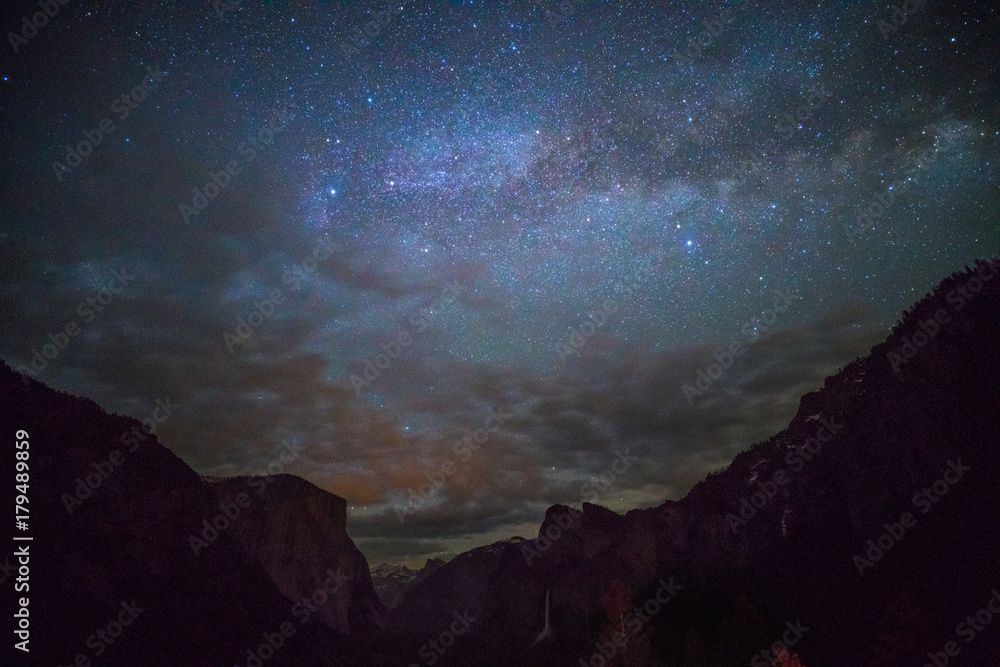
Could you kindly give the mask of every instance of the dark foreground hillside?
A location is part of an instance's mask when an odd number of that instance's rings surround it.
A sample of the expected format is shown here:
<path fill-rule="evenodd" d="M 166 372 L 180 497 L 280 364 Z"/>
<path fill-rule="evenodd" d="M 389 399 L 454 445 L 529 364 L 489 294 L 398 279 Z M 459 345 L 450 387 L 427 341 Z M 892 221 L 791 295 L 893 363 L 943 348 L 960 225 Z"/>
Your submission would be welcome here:
<path fill-rule="evenodd" d="M 902 318 L 888 339 L 804 398 L 787 429 L 738 456 L 728 468 L 697 485 L 683 500 L 620 515 L 586 503 L 578 520 L 563 507 L 552 507 L 536 541 L 502 543 L 461 555 L 426 579 L 392 611 L 390 629 L 417 645 L 440 632 L 455 609 L 469 609 L 480 621 L 437 664 L 601 665 L 610 653 L 614 664 L 687 666 L 747 665 L 779 639 L 795 640 L 791 649 L 807 667 L 899 665 L 943 664 L 1000 665 L 1000 618 L 984 624 L 1000 602 L 1000 384 L 1000 275 L 987 281 L 1000 262 L 950 277 Z M 531 646 L 542 629 L 548 591 L 552 637 Z M 669 597 L 663 584 L 672 584 L 677 593 Z"/>
<path fill-rule="evenodd" d="M 371 653 L 383 612 L 370 580 L 367 562 L 346 534 L 344 501 L 297 477 L 249 478 L 205 481 L 151 435 L 141 442 L 131 431 L 142 423 L 102 411 L 94 402 L 58 392 L 0 365 L 0 433 L 4 433 L 6 477 L 16 431 L 27 431 L 30 455 L 30 665 L 161 665 L 246 666 L 262 645 L 278 645 L 267 665 L 313 665 L 360 664 Z M 326 602 L 307 613 L 295 602 L 320 590 L 330 591 Z M 7 620 L 0 664 L 26 664 L 7 638 Z M 5 592 L 2 598 L 4 620 L 14 617 L 14 599 Z M 14 506 L 14 490 L 4 479 L 3 506 Z M 4 544 L 11 544 L 9 520 L 4 522 Z M 5 546 L 0 562 L 11 553 Z"/>
<path fill-rule="evenodd" d="M 367 563 L 346 532 L 345 501 L 295 477 L 203 479 L 154 439 L 130 441 L 137 420 L 107 414 L 91 401 L 60 393 L 0 365 L 0 423 L 8 475 L 16 431 L 27 431 L 30 446 L 31 664 L 126 665 L 668 665 L 672 666 L 765 665 L 769 647 L 780 639 L 807 666 L 1000 665 L 1000 598 L 1000 272 L 1000 261 L 951 276 L 903 317 L 888 339 L 804 398 L 788 428 L 738 456 L 728 468 L 699 483 L 683 500 L 620 515 L 595 505 L 550 508 L 536 540 L 513 539 L 464 553 L 393 595 L 394 609 L 388 610 L 375 594 Z M 0 553 L 3 618 L 13 618 L 11 549 Z M 0 657 L 1 664 L 25 664 L 7 636 Z M 15 490 L 5 481 L 0 501 L 12 508 Z M 4 544 L 12 544 L 10 522 L 4 521 Z"/>

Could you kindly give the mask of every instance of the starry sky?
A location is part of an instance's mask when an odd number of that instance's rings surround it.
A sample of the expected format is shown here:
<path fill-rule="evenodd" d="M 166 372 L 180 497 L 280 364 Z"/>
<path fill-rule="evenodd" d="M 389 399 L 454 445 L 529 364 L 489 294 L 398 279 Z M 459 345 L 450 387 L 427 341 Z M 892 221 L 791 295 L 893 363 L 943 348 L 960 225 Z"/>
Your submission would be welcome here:
<path fill-rule="evenodd" d="M 348 531 L 370 561 L 414 564 L 516 535 L 532 537 L 549 505 L 597 502 L 620 512 L 680 498 L 699 480 L 786 425 L 804 394 L 885 337 L 900 313 L 951 273 L 1000 248 L 997 4 L 932 0 L 894 22 L 888 2 L 588 2 L 518 1 L 318 2 L 68 2 L 26 39 L 21 18 L 39 11 L 36 3 L 8 2 L 2 13 L 0 223 L 0 357 L 57 389 L 92 398 L 109 411 L 145 419 L 165 398 L 177 406 L 155 435 L 203 476 L 246 475 L 288 457 L 282 468 L 348 500 Z"/>

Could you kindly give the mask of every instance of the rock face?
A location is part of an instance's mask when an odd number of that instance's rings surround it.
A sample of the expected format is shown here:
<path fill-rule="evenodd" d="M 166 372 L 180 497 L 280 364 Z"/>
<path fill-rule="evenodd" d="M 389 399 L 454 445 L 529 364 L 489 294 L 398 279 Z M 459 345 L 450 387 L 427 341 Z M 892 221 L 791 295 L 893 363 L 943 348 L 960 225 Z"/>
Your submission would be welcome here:
<path fill-rule="evenodd" d="M 30 572 L 31 664 L 72 665 L 81 654 L 92 665 L 455 665 L 677 665 L 685 667 L 761 664 L 774 642 L 782 639 L 809 667 L 939 664 L 957 649 L 964 665 L 1000 666 L 1000 618 L 982 611 L 1000 592 L 1000 345 L 1000 261 L 950 277 L 902 318 L 887 340 L 804 397 L 787 429 L 739 454 L 727 470 L 709 476 L 681 500 L 621 515 L 596 505 L 550 507 L 535 540 L 513 539 L 472 550 L 426 573 L 379 567 L 375 581 L 405 589 L 391 613 L 378 600 L 366 562 L 346 533 L 345 501 L 295 477 L 202 479 L 154 438 L 130 446 L 129 431 L 139 423 L 21 377 L 0 363 L 0 433 L 9 443 L 23 429 L 30 444 Z M 26 664 L 8 636 L 0 649 L 0 665 Z M 0 554 L 2 584 L 14 576 L 13 558 Z M 0 483 L 0 505 L 13 507 L 15 488 Z M 0 596 L 0 614 L 13 618 L 15 597 Z M 6 520 L 0 539 L 12 545 L 11 523 Z"/>
<path fill-rule="evenodd" d="M 984 607 L 1000 585 L 1000 486 L 1000 263 L 996 261 L 948 278 L 904 316 L 886 340 L 803 399 L 788 428 L 737 456 L 727 470 L 709 476 L 680 501 L 620 515 L 588 503 L 567 517 L 568 507 L 551 507 L 534 541 L 498 545 L 459 556 L 421 583 L 391 612 L 390 627 L 401 637 L 437 637 L 450 613 L 467 608 L 480 615 L 472 630 L 437 660 L 437 665 L 572 665 L 604 663 L 594 652 L 614 653 L 615 664 L 704 666 L 748 664 L 782 637 L 796 640 L 792 649 L 806 666 L 923 664 L 954 640 L 967 664 L 1000 665 L 1000 625 L 976 632 L 958 624 Z M 552 637 L 532 645 L 544 626 L 545 596 L 549 594 Z"/>
<path fill-rule="evenodd" d="M 347 635 L 354 633 L 370 634 L 373 629 L 383 625 L 384 610 L 373 587 L 366 559 L 346 533 L 346 501 L 298 477 L 284 474 L 266 477 L 240 477 L 214 481 L 210 486 L 221 504 L 227 502 L 232 504 L 239 493 L 247 494 L 251 502 L 247 520 L 234 522 L 233 533 L 245 551 L 260 564 L 283 595 L 295 602 L 311 596 L 331 577 L 335 580 L 335 592 L 326 591 L 330 599 L 311 614 L 338 632 Z M 299 609 L 300 617 L 308 607 L 303 604 Z"/>
<path fill-rule="evenodd" d="M 445 564 L 443 560 L 434 558 L 427 560 L 423 568 L 419 570 L 413 570 L 402 565 L 381 564 L 372 569 L 371 576 L 374 588 L 384 606 L 391 611 L 405 595 L 428 576 Z"/>
<path fill-rule="evenodd" d="M 31 664 L 70 665 L 81 653 L 93 665 L 246 665 L 268 636 L 279 646 L 266 665 L 372 664 L 383 610 L 372 587 L 366 561 L 345 532 L 345 501 L 293 476 L 231 479 L 221 482 L 203 480 L 152 436 L 133 445 L 130 430 L 140 422 L 104 412 L 94 402 L 57 392 L 0 364 L 0 431 L 12 450 L 16 431 L 27 431 L 30 448 L 30 569 Z M 308 617 L 295 602 L 316 592 L 339 568 L 339 588 Z M 21 665 L 25 656 L 6 639 L 0 652 L 0 664 Z M 122 614 L 129 623 L 118 636 L 100 634 Z M 7 507 L 14 506 L 14 487 L 0 483 L 0 497 Z M 0 601 L 4 618 L 13 618 L 15 598 L 5 594 Z M 9 520 L 0 536 L 12 545 Z M 245 493 L 246 508 L 234 503 L 236 494 Z M 281 624 L 295 633 L 287 638 L 280 637 Z M 10 550 L 0 557 L 6 575 Z"/>
<path fill-rule="evenodd" d="M 482 547 L 460 554 L 419 583 L 390 615 L 389 628 L 391 633 L 400 637 L 423 640 L 438 634 L 452 622 L 454 612 L 468 612 L 477 617 L 481 615 L 484 599 L 481 593 L 487 586 L 490 578 L 509 549 L 522 543 L 522 537 L 509 540 Z"/>

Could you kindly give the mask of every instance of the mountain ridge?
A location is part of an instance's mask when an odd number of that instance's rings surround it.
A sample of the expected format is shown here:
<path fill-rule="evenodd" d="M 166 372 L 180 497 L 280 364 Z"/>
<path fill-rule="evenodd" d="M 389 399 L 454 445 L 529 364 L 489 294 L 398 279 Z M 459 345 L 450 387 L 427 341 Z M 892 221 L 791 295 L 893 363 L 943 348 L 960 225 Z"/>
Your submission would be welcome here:
<path fill-rule="evenodd" d="M 386 665 L 419 656 L 440 666 L 609 664 L 706 666 L 745 664 L 796 627 L 795 653 L 808 666 L 920 664 L 956 637 L 956 622 L 977 610 L 1000 584 L 1000 493 L 994 481 L 1000 465 L 1000 279 L 997 259 L 954 273 L 902 315 L 885 340 L 804 396 L 785 429 L 739 453 L 725 469 L 708 475 L 679 500 L 619 514 L 596 504 L 548 507 L 536 538 L 502 540 L 414 570 L 369 565 L 347 533 L 345 500 L 295 476 L 201 478 L 153 435 L 123 456 L 119 450 L 136 419 L 108 414 L 92 401 L 53 390 L 0 364 L 0 430 L 30 433 L 35 567 L 47 577 L 46 612 L 33 625 L 34 659 L 62 665 L 93 651 L 88 642 L 100 620 L 124 606 L 140 611 L 125 640 L 106 645 L 100 658 L 115 664 L 161 664 L 163 646 L 172 646 L 170 660 L 188 665 L 252 664 L 264 640 L 286 624 L 295 631 L 267 660 L 268 665 L 331 664 Z M 1000 632 L 984 631 L 960 650 L 968 664 L 1000 666 Z M 465 628 L 445 652 L 428 653 L 428 638 L 440 637 L 459 617 Z M 407 586 L 391 607 L 381 600 L 373 582 L 382 577 Z M 12 599 L 2 600 L 2 613 L 13 613 Z"/>
<path fill-rule="evenodd" d="M 958 297 L 973 278 L 998 272 L 996 259 L 951 275 L 901 316 L 886 340 L 826 379 L 821 389 L 805 394 L 786 429 L 736 455 L 730 465 L 699 482 L 681 499 L 623 515 L 585 504 L 578 523 L 560 527 L 554 515 L 572 510 L 564 506 L 549 507 L 536 539 L 480 564 L 480 595 L 462 600 L 485 614 L 474 647 L 441 658 L 444 665 L 485 659 L 484 664 L 579 664 L 566 655 L 583 650 L 608 622 L 602 602 L 618 581 L 630 602 L 641 602 L 664 576 L 674 575 L 685 589 L 631 649 L 633 661 L 665 659 L 672 665 L 746 664 L 782 625 L 799 617 L 825 626 L 805 636 L 796 650 L 807 665 L 907 663 L 921 661 L 935 649 L 928 636 L 945 643 L 962 608 L 1000 582 L 1000 573 L 990 555 L 1000 548 L 1000 497 L 990 485 L 989 472 L 997 470 L 1000 356 L 992 343 L 1000 333 L 1000 280 L 982 280 L 974 298 Z M 878 539 L 886 526 L 895 526 L 908 508 L 918 523 L 870 567 L 858 565 L 871 540 Z M 949 462 L 972 469 L 922 516 L 912 497 L 947 473 Z M 442 619 L 444 609 L 414 607 L 432 582 L 427 579 L 390 616 L 390 627 L 406 618 Z M 528 645 L 541 628 L 545 596 L 552 591 L 552 623 L 559 640 L 552 647 Z M 995 536 L 986 546 L 978 534 L 984 522 L 963 520 L 964 507 L 986 516 Z M 998 639 L 982 639 L 968 650 L 984 661 L 1000 652 Z M 948 318 L 936 328 L 920 325 L 943 309 Z M 434 575 L 443 587 L 452 569 L 446 565 Z M 907 344 L 905 365 L 895 360 Z M 692 625 L 684 616 L 703 619 Z"/>
<path fill-rule="evenodd" d="M 369 580 L 367 562 L 344 531 L 343 500 L 287 474 L 265 487 L 284 489 L 282 503 L 258 499 L 242 477 L 216 482 L 205 481 L 150 433 L 132 448 L 124 447 L 131 429 L 143 427 L 139 420 L 106 412 L 93 401 L 54 390 L 0 363 L 0 430 L 6 433 L 27 432 L 29 444 L 33 591 L 31 661 L 64 665 L 86 659 L 121 664 L 162 664 L 164 647 L 171 647 L 171 660 L 190 665 L 248 664 L 264 639 L 288 622 L 296 640 L 284 642 L 269 664 L 285 665 L 367 660 L 384 613 Z M 123 633 L 123 640 L 105 644 L 95 635 L 95 627 L 122 606 L 134 604 L 141 612 Z M 296 613 L 297 596 L 316 594 L 338 565 L 350 578 L 308 617 Z M 333 508 L 329 521 L 314 511 L 309 530 L 322 529 L 318 537 L 303 540 L 302 523 L 292 536 L 280 536 L 280 512 L 309 514 L 318 504 Z M 282 579 L 279 564 L 292 547 L 299 546 L 289 577 Z M 4 664 L 21 664 L 22 655 L 5 642 Z M 4 595 L 0 611 L 14 615 L 14 598 Z M 0 484 L 2 497 L 13 506 L 13 488 Z M 241 505 L 230 493 L 236 486 L 244 495 Z"/>

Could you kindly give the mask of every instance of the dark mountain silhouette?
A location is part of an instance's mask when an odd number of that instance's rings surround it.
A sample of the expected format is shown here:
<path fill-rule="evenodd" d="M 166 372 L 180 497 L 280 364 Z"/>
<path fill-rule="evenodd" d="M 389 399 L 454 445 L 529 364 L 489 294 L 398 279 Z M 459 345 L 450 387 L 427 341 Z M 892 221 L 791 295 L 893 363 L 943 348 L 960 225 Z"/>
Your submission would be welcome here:
<path fill-rule="evenodd" d="M 141 422 L 104 412 L 93 402 L 53 390 L 0 364 L 0 430 L 9 441 L 20 428 L 28 432 L 30 448 L 31 619 L 30 664 L 69 665 L 82 653 L 95 665 L 245 665 L 269 636 L 279 647 L 266 665 L 364 664 L 371 652 L 384 612 L 371 585 L 367 562 L 347 535 L 345 501 L 297 477 L 202 479 L 151 435 L 131 453 L 121 438 Z M 124 605 L 134 610 L 118 640 L 107 645 L 97 632 L 116 620 Z M 305 606 L 293 607 L 304 596 L 312 596 L 331 578 L 328 571 L 339 577 L 330 582 L 328 599 L 306 617 Z M 0 665 L 26 664 L 7 638 Z M 4 594 L 2 614 L 9 619 L 15 614 L 14 598 Z M 13 487 L 2 484 L 4 506 L 14 506 Z M 214 534 L 203 522 L 223 524 L 226 509 L 234 518 Z M 283 641 L 279 631 L 285 622 L 295 633 Z M 81 488 L 89 476 L 97 489 Z M 79 490 L 81 502 L 66 501 Z"/>
<path fill-rule="evenodd" d="M 1000 582 L 1000 459 L 1000 278 L 977 282 L 973 270 L 951 276 L 903 316 L 887 340 L 803 398 L 788 428 L 740 454 L 726 470 L 709 476 L 681 500 L 621 515 L 588 503 L 577 520 L 564 506 L 551 507 L 535 541 L 501 544 L 463 554 L 426 579 L 392 611 L 389 628 L 402 637 L 435 637 L 452 610 L 473 609 L 481 618 L 470 634 L 438 658 L 437 665 L 502 664 L 559 665 L 597 664 L 595 642 L 607 643 L 622 629 L 628 644 L 615 650 L 614 665 L 746 665 L 784 636 L 797 641 L 790 649 L 807 666 L 923 664 L 955 640 L 964 664 L 1000 665 L 1000 622 L 986 628 L 967 644 L 955 627 L 984 607 Z M 646 622 L 621 612 L 650 601 L 670 578 L 681 589 Z M 916 522 L 882 555 L 872 549 L 870 566 L 857 562 L 889 527 L 897 534 L 904 511 Z M 545 593 L 550 592 L 553 641 L 530 646 L 544 625 Z M 753 506 L 754 493 L 774 492 L 761 509 Z M 1000 268 L 996 262 L 975 266 L 985 275 Z M 919 495 L 926 486 L 937 500 Z M 946 323 L 927 324 L 937 316 Z"/>
<path fill-rule="evenodd" d="M 248 649 L 258 647 L 286 621 L 296 630 L 262 665 L 669 665 L 674 666 L 767 665 L 768 650 L 778 640 L 788 643 L 785 664 L 861 667 L 933 664 L 1000 665 L 1000 619 L 974 619 L 1000 587 L 1000 307 L 1000 279 L 977 279 L 1000 268 L 997 260 L 951 276 L 903 316 L 888 339 L 805 396 L 787 429 L 739 454 L 727 469 L 709 476 L 681 500 L 622 515 L 586 502 L 581 510 L 553 505 L 533 540 L 513 539 L 466 552 L 421 577 L 382 567 L 373 581 L 380 586 L 399 583 L 391 611 L 379 601 L 366 562 L 346 533 L 345 501 L 295 477 L 204 479 L 152 438 L 124 460 L 70 515 L 63 497 L 121 445 L 121 435 L 139 422 L 103 412 L 93 402 L 57 392 L 0 366 L 0 434 L 28 430 L 31 444 L 32 664 L 71 664 L 78 652 L 112 665 L 248 665 Z M 132 600 L 144 610 L 97 659 L 86 640 Z M 292 606 L 336 575 L 329 595 L 303 624 Z M 212 538 L 208 523 L 236 506 L 241 514 Z M 2 613 L 12 618 L 14 601 L 4 595 Z M 3 502 L 13 505 L 13 490 L 3 484 Z"/>
<path fill-rule="evenodd" d="M 402 565 L 382 564 L 371 569 L 371 579 L 376 592 L 385 607 L 391 611 L 405 595 L 428 576 L 445 564 L 444 560 L 437 558 L 426 559 L 424 567 L 414 570 Z"/>

